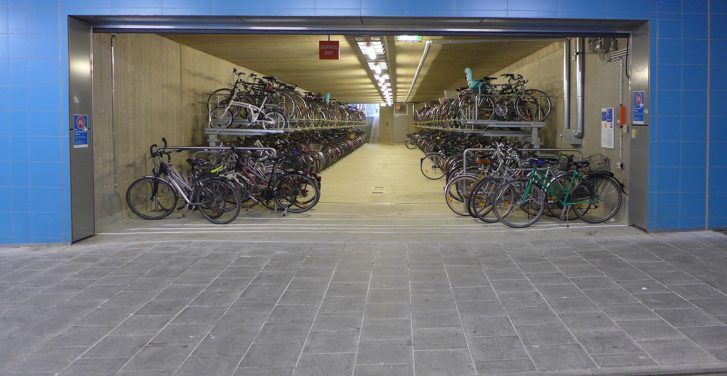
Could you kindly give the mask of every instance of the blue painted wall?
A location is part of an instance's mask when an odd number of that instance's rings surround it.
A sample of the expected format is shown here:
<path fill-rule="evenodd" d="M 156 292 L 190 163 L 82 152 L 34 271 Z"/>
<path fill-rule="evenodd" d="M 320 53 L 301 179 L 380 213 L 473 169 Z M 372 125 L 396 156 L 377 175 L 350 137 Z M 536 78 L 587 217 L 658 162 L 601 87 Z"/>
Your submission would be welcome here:
<path fill-rule="evenodd" d="M 727 227 L 727 159 L 723 154 L 727 145 L 727 0 L 639 0 L 254 0 L 0 0 L 0 149 L 0 190 L 4 193 L 5 203 L 0 208 L 0 243 L 26 243 L 69 242 L 70 236 L 67 65 L 66 16 L 71 15 L 241 15 L 306 16 L 404 16 L 646 19 L 650 21 L 652 42 L 651 83 L 652 113 L 651 135 L 650 230 L 704 229 L 707 206 L 709 210 L 709 226 Z M 709 201 L 705 196 L 709 174 Z M 711 96 L 711 113 L 706 109 Z"/>

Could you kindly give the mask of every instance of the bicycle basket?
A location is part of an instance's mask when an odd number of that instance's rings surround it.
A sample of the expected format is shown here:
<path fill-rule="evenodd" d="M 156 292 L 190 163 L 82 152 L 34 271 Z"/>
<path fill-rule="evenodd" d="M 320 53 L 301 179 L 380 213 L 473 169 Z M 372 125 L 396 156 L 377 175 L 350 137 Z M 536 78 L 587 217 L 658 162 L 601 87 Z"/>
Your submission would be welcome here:
<path fill-rule="evenodd" d="M 584 159 L 584 160 L 589 162 L 589 165 L 583 169 L 583 172 L 587 174 L 591 174 L 599 172 L 611 172 L 610 163 L 610 159 L 602 154 L 594 154 Z"/>

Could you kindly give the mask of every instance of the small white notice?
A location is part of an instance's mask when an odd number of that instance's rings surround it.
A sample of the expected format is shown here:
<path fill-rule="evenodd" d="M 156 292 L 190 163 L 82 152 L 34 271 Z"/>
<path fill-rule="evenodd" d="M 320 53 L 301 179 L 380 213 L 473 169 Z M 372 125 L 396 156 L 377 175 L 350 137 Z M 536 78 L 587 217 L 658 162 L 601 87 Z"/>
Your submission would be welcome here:
<path fill-rule="evenodd" d="M 601 147 L 606 148 L 614 149 L 615 130 L 614 123 L 614 108 L 602 108 L 601 119 Z"/>

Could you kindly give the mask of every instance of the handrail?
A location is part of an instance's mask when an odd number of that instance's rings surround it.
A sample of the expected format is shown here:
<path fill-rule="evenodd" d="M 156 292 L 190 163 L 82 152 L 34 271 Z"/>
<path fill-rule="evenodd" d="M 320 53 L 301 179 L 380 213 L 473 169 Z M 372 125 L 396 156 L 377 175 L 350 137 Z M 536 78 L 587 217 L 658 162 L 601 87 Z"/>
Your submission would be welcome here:
<path fill-rule="evenodd" d="M 583 159 L 583 155 L 582 151 L 578 149 L 568 148 L 518 148 L 517 151 L 537 151 L 535 152 L 544 151 L 571 152 L 579 153 L 581 160 Z M 494 151 L 497 149 L 489 148 L 469 148 L 464 150 L 463 155 L 463 171 L 467 172 L 467 155 L 472 152 L 481 151 Z"/>

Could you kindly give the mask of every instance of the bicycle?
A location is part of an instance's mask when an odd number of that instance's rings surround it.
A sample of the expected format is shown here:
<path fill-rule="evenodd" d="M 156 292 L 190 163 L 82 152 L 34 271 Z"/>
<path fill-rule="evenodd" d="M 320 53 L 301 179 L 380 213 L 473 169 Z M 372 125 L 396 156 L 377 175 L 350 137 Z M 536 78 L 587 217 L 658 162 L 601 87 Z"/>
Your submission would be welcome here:
<path fill-rule="evenodd" d="M 553 197 L 562 207 L 562 216 L 568 221 L 568 212 L 571 208 L 577 217 L 589 223 L 602 223 L 614 217 L 622 205 L 622 186 L 612 175 L 606 173 L 591 175 L 582 174 L 581 169 L 588 167 L 589 161 L 573 162 L 575 169 L 568 175 L 566 187 L 559 183 L 557 191 L 544 174 L 539 171 L 538 166 L 535 162 L 526 180 L 519 179 L 508 182 L 499 187 L 493 196 L 492 205 L 492 210 L 499 221 L 511 227 L 518 228 L 524 228 L 538 222 L 542 216 L 546 206 L 546 197 Z"/>
<path fill-rule="evenodd" d="M 240 212 L 240 198 L 234 186 L 226 179 L 217 174 L 223 170 L 224 166 L 211 166 L 201 163 L 192 163 L 191 177 L 187 179 L 180 174 L 172 164 L 171 159 L 172 151 L 167 150 L 167 141 L 163 138 L 164 148 L 158 148 L 157 144 L 150 145 L 149 152 L 154 165 L 151 175 L 143 177 L 131 183 L 126 192 L 126 202 L 132 212 L 142 218 L 150 220 L 159 220 L 167 217 L 175 210 L 180 196 L 184 200 L 186 210 L 178 219 L 185 217 L 191 210 L 198 210 L 205 219 L 214 224 L 226 224 L 232 222 Z M 167 162 L 163 161 L 166 156 Z"/>

